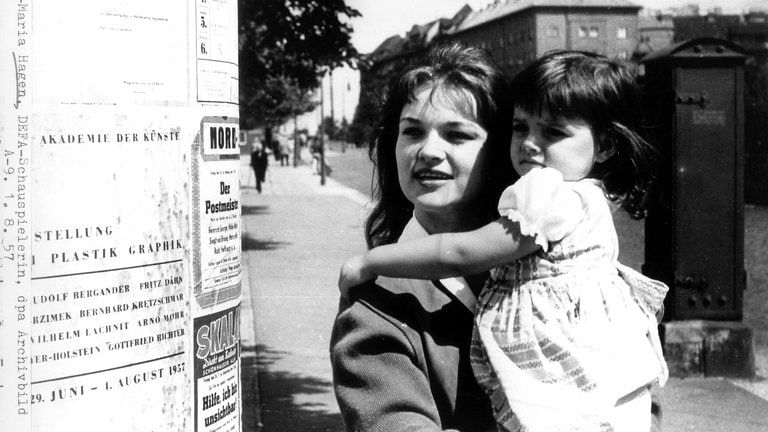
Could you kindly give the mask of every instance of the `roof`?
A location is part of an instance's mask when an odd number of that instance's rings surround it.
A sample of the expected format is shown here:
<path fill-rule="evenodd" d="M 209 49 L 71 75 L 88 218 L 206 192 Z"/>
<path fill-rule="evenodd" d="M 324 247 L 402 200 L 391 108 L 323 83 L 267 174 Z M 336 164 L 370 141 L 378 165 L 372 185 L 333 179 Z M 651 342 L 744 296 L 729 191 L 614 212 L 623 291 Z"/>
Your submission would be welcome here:
<path fill-rule="evenodd" d="M 387 57 L 395 53 L 402 51 L 405 44 L 405 40 L 399 35 L 395 35 L 390 37 L 385 40 L 370 54 L 371 58 L 375 61 L 381 58 Z"/>
<path fill-rule="evenodd" d="M 416 24 L 402 37 L 398 35 L 391 36 L 379 45 L 369 56 L 375 61 L 378 61 L 394 57 L 426 47 L 432 41 L 443 33 L 457 27 L 464 18 L 472 12 L 471 6 L 465 4 L 452 18 L 439 18 L 423 24 Z"/>
<path fill-rule="evenodd" d="M 486 8 L 470 14 L 455 31 L 456 32 L 467 30 L 523 10 L 536 7 L 579 8 L 624 8 L 639 11 L 642 7 L 627 0 L 499 0 L 498 2 Z"/>

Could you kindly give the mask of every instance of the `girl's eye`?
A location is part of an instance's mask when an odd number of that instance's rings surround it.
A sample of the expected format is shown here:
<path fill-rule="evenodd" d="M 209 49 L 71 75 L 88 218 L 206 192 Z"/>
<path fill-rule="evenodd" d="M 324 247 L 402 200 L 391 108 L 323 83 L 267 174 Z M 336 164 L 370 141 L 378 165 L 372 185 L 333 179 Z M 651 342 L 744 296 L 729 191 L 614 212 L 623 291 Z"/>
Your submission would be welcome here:
<path fill-rule="evenodd" d="M 558 128 L 549 127 L 545 129 L 546 136 L 547 135 L 551 137 L 560 138 L 567 136 L 565 132 Z"/>
<path fill-rule="evenodd" d="M 514 123 L 512 127 L 512 130 L 514 134 L 526 133 L 528 129 L 526 124 L 522 123 Z"/>

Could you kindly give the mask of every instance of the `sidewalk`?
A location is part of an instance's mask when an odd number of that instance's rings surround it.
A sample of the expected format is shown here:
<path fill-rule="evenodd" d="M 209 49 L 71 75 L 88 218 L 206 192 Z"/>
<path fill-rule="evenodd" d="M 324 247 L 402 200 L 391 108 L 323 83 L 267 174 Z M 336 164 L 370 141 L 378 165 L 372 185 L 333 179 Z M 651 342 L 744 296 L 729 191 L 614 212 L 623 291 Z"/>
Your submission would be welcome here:
<path fill-rule="evenodd" d="M 320 177 L 312 174 L 308 165 L 282 167 L 271 158 L 261 195 L 256 191 L 254 174 L 248 165 L 248 155 L 241 157 L 241 185 L 243 256 L 243 285 L 241 330 L 242 348 L 243 432 L 321 431 L 340 432 L 344 430 L 332 386 L 331 370 L 328 352 L 331 328 L 338 306 L 338 290 L 336 286 L 339 268 L 344 258 L 366 250 L 362 232 L 367 197 L 340 184 L 328 176 L 325 186 L 320 186 Z M 305 153 L 304 162 L 311 160 Z"/>
<path fill-rule="evenodd" d="M 341 430 L 338 409 L 332 396 L 330 366 L 327 357 L 327 340 L 333 316 L 336 294 L 333 290 L 338 267 L 345 257 L 365 246 L 362 237 L 362 223 L 368 198 L 328 177 L 324 186 L 320 186 L 320 177 L 312 174 L 308 166 L 282 167 L 271 160 L 263 195 L 255 194 L 253 172 L 247 164 L 247 156 L 243 156 L 241 168 L 241 192 L 244 212 L 243 221 L 244 265 L 242 313 L 243 362 L 244 378 L 248 368 L 259 370 L 259 378 L 269 379 L 273 398 L 280 379 L 285 379 L 281 403 L 266 400 L 264 394 L 259 393 L 258 382 L 243 382 L 244 432 L 262 430 L 258 423 L 261 419 L 264 432 Z M 662 406 L 662 431 L 667 432 L 699 431 L 704 432 L 737 431 L 749 432 L 768 431 L 768 381 L 738 381 L 715 378 L 673 379 L 658 393 Z M 256 259 L 280 252 L 281 245 L 273 245 L 275 233 L 265 234 L 265 229 L 282 229 L 271 222 L 269 227 L 259 226 L 260 214 L 267 207 L 287 220 L 313 214 L 318 219 L 336 221 L 335 229 L 316 234 L 317 238 L 306 238 L 299 226 L 293 238 L 282 242 L 297 242 L 296 247 L 324 251 L 304 254 L 301 258 L 308 260 L 320 259 L 319 263 L 293 261 L 292 265 L 298 270 L 281 275 L 266 274 Z M 296 300 L 313 309 L 319 318 L 305 318 L 305 314 L 294 316 L 294 310 L 280 310 L 280 303 L 262 304 L 274 300 L 263 293 L 264 287 L 283 283 L 281 279 L 301 279 L 294 282 L 289 280 L 278 289 L 282 296 L 298 295 L 286 288 L 291 285 L 306 286 L 308 278 L 314 279 L 310 285 L 331 287 L 307 299 Z M 298 318 L 311 321 L 316 334 L 309 339 L 301 339 L 307 329 L 275 324 L 258 324 L 260 318 L 253 315 L 258 310 L 262 314 L 272 314 L 275 322 Z M 312 394 L 302 396 L 289 393 L 286 389 L 295 383 L 298 376 L 302 379 L 302 392 Z M 300 423 L 285 420 L 281 424 L 266 421 L 271 415 L 274 422 L 278 416 L 290 418 L 294 415 L 301 418 Z M 312 245 L 313 241 L 321 236 L 328 245 Z M 248 242 L 267 242 L 248 248 Z M 299 274 L 301 269 L 311 270 L 310 274 Z M 313 383 L 312 391 L 307 391 L 307 382 Z M 266 353 L 269 358 L 252 358 Z M 283 368 L 275 375 L 275 367 Z M 765 358 L 757 361 L 765 365 Z"/>

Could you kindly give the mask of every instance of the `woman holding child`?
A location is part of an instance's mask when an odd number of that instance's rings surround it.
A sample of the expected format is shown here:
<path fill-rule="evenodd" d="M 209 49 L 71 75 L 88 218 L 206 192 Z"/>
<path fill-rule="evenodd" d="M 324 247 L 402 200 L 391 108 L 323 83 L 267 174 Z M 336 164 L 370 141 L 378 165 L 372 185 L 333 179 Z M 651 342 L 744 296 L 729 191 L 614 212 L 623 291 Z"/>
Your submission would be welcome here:
<path fill-rule="evenodd" d="M 503 100 L 505 87 L 501 76 L 483 52 L 454 46 L 436 50 L 427 65 L 404 72 L 389 93 L 374 148 L 379 177 L 378 202 L 365 228 L 371 253 L 350 259 L 343 267 L 339 283 L 345 294 L 334 328 L 331 351 L 337 396 L 349 430 L 407 430 L 604 431 L 646 431 L 652 428 L 650 387 L 666 380 L 666 369 L 655 325 L 667 287 L 619 264 L 616 235 L 609 207 L 613 204 L 641 217 L 651 173 L 653 151 L 638 131 L 633 77 L 623 64 L 594 54 L 575 52 L 552 53 L 534 63 L 514 81 L 514 121 Z M 514 184 L 504 176 L 516 171 L 522 177 Z M 505 135 L 503 122 L 512 122 L 513 136 Z M 402 279 L 380 278 L 374 283 L 360 284 L 381 274 Z M 492 268 L 491 277 L 477 300 L 479 289 Z"/>

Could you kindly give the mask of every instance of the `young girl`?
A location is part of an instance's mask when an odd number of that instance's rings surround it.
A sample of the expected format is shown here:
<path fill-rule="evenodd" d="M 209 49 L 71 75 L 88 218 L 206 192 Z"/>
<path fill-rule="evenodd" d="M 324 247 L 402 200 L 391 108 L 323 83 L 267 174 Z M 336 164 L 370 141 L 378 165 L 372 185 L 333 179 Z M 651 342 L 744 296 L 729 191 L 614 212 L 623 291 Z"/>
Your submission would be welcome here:
<path fill-rule="evenodd" d="M 500 430 L 512 431 L 582 430 L 587 431 L 650 431 L 651 417 L 649 386 L 666 382 L 667 372 L 656 328 L 667 287 L 617 263 L 618 243 L 610 206 L 620 206 L 636 218 L 644 217 L 645 198 L 651 175 L 652 147 L 638 134 L 636 120 L 640 117 L 635 82 L 631 72 L 620 63 L 595 54 L 565 51 L 546 55 L 517 75 L 511 86 L 515 103 L 510 158 L 521 179 L 504 191 L 499 201 L 500 219 L 472 232 L 434 235 L 419 240 L 374 248 L 366 254 L 349 259 L 342 268 L 339 285 L 346 296 L 351 287 L 378 276 L 436 279 L 493 270 L 477 304 L 471 363 L 477 379 L 490 398 Z M 398 140 L 407 140 L 420 133 L 406 121 L 402 123 Z M 423 178 L 425 187 L 443 180 L 436 178 Z"/>

